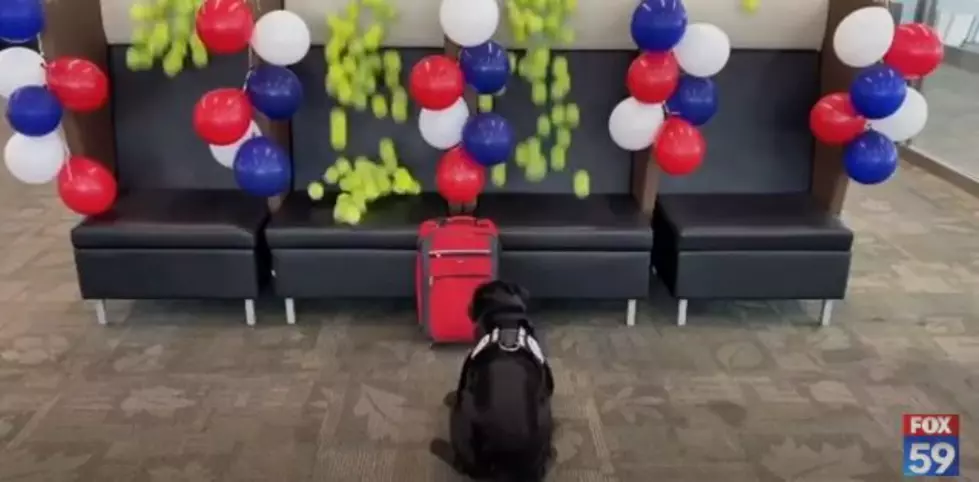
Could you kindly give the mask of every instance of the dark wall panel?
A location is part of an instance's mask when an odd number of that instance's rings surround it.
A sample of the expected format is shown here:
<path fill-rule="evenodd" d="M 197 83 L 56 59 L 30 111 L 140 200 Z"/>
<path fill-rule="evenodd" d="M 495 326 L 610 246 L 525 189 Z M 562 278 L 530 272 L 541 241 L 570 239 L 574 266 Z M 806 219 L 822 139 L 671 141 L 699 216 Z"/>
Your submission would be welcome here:
<path fill-rule="evenodd" d="M 804 192 L 809 190 L 814 144 L 808 125 L 809 112 L 819 96 L 818 52 L 762 51 L 735 51 L 725 69 L 715 78 L 719 96 L 719 112 L 703 129 L 707 144 L 707 156 L 701 169 L 691 176 L 676 178 L 662 175 L 660 193 L 694 193 L 717 192 L 735 193 Z"/>
<path fill-rule="evenodd" d="M 808 112 L 818 97 L 818 52 L 736 51 L 724 71 L 717 78 L 721 106 L 718 114 L 704 129 L 709 153 L 701 172 L 685 178 L 663 177 L 661 192 L 796 192 L 808 190 L 814 144 L 808 129 Z M 113 46 L 110 53 L 121 184 L 125 187 L 236 188 L 232 173 L 212 159 L 205 143 L 193 132 L 191 119 L 194 104 L 203 93 L 214 88 L 241 85 L 248 67 L 246 56 L 214 57 L 206 70 L 187 69 L 174 79 L 167 79 L 160 71 L 130 72 L 125 66 L 125 46 Z M 566 173 L 551 173 L 543 183 L 528 183 L 515 166 L 510 167 L 505 191 L 554 193 L 571 191 L 570 171 L 586 168 L 591 174 L 593 193 L 628 192 L 630 155 L 615 147 L 607 133 L 607 117 L 616 103 L 625 96 L 624 78 L 632 52 L 573 52 L 568 54 L 574 83 L 571 98 L 581 107 L 582 125 L 574 134 Z M 321 48 L 315 48 L 295 69 L 305 87 L 306 102 L 292 121 L 295 188 L 301 190 L 337 158 L 329 143 L 329 110 L 334 105 L 324 91 L 325 64 Z M 394 139 L 402 160 L 429 191 L 433 189 L 434 166 L 441 152 L 426 146 L 417 130 L 417 108 L 413 107 L 406 124 L 396 124 L 389 118 L 377 121 L 370 112 L 357 113 L 348 108 L 348 156 L 363 154 L 376 159 L 378 139 L 386 136 Z M 546 110 L 531 104 L 528 84 L 514 77 L 505 96 L 497 100 L 497 110 L 513 123 L 520 139 L 533 134 L 537 116 Z M 410 49 L 403 52 L 403 77 L 418 59 L 436 50 Z"/>
<path fill-rule="evenodd" d="M 508 181 L 502 191 L 550 193 L 572 193 L 572 173 L 577 169 L 586 169 L 590 175 L 591 193 L 628 193 L 630 189 L 631 165 L 631 154 L 616 147 L 608 132 L 608 118 L 616 104 L 628 95 L 625 85 L 626 72 L 636 53 L 628 51 L 554 51 L 553 55 L 564 55 L 568 60 L 573 89 L 565 102 L 574 102 L 579 106 L 581 125 L 573 131 L 571 145 L 567 153 L 567 168 L 562 172 L 551 172 L 541 183 L 526 182 L 522 171 L 514 165 L 508 168 Z M 506 93 L 496 101 L 496 111 L 508 119 L 514 127 L 520 140 L 535 135 L 538 116 L 550 112 L 552 103 L 538 108 L 531 102 L 531 85 L 515 75 L 508 85 Z M 544 154 L 548 155 L 551 143 L 544 143 Z M 488 191 L 500 191 L 490 184 Z"/>
<path fill-rule="evenodd" d="M 304 60 L 293 68 L 303 84 L 305 102 L 292 120 L 292 138 L 294 166 L 294 187 L 298 190 L 305 190 L 308 182 L 321 178 L 325 170 L 341 155 L 332 148 L 330 140 L 330 110 L 338 104 L 325 91 L 326 64 L 322 47 L 313 47 Z M 361 113 L 347 107 L 347 147 L 342 154 L 352 160 L 362 154 L 377 162 L 379 140 L 387 136 L 394 141 L 401 161 L 426 188 L 431 188 L 434 177 L 434 166 L 441 152 L 428 146 L 421 137 L 417 125 L 418 108 L 411 104 L 407 123 L 396 124 L 389 115 L 383 119 L 376 119 L 369 108 Z M 440 53 L 442 49 L 410 49 L 402 51 L 402 85 L 407 85 L 407 79 L 411 66 L 423 57 L 435 53 Z"/>
<path fill-rule="evenodd" d="M 541 183 L 528 183 L 515 165 L 509 168 L 504 192 L 570 193 L 572 189 L 571 173 L 575 169 L 589 169 L 591 176 L 591 191 L 597 193 L 628 192 L 630 171 L 629 154 L 617 148 L 610 139 L 607 130 L 607 118 L 615 104 L 627 94 L 623 81 L 609 79 L 623 79 L 633 54 L 628 52 L 573 52 L 568 55 L 573 84 L 570 100 L 578 103 L 583 124 L 574 133 L 566 172 L 552 173 Z M 295 188 L 304 190 L 308 182 L 319 178 L 338 155 L 330 146 L 329 131 L 329 111 L 336 104 L 324 92 L 325 62 L 321 48 L 314 48 L 304 61 L 294 68 L 304 85 L 307 101 L 293 120 L 293 144 L 296 167 Z M 363 154 L 376 159 L 378 139 L 388 137 L 395 140 L 402 163 L 408 166 L 427 191 L 434 191 L 434 166 L 442 151 L 431 148 L 423 141 L 418 131 L 417 122 L 418 109 L 413 105 L 409 119 L 405 124 L 396 124 L 389 118 L 378 120 L 368 111 L 360 113 L 348 108 L 348 147 L 344 153 L 349 157 Z M 496 100 L 496 111 L 507 118 L 514 127 L 519 140 L 535 134 L 537 117 L 551 108 L 534 106 L 531 102 L 529 84 L 515 77 L 509 83 L 506 94 Z M 412 65 L 424 56 L 441 51 L 425 49 L 402 49 L 403 77 L 407 77 Z M 487 192 L 501 190 L 487 183 Z"/>
<path fill-rule="evenodd" d="M 248 69 L 248 60 L 245 54 L 230 56 L 212 56 L 207 68 L 198 70 L 190 66 L 173 79 L 167 78 L 159 67 L 147 72 L 133 72 L 126 68 L 125 57 L 126 46 L 110 46 L 110 66 L 119 181 L 123 188 L 170 188 L 237 189 L 232 171 L 222 166 L 213 159 L 206 143 L 197 136 L 192 127 L 192 113 L 197 100 L 207 91 L 222 87 L 241 87 Z"/>

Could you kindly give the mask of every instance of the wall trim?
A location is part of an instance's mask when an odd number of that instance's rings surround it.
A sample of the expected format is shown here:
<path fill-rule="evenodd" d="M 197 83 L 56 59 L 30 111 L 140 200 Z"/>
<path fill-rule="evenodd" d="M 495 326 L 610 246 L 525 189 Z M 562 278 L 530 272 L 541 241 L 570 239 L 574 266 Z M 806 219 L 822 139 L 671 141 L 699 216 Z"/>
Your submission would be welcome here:
<path fill-rule="evenodd" d="M 979 179 L 970 176 L 960 171 L 937 159 L 911 147 L 906 145 L 899 145 L 899 154 L 902 161 L 926 171 L 944 180 L 974 196 L 979 198 Z"/>

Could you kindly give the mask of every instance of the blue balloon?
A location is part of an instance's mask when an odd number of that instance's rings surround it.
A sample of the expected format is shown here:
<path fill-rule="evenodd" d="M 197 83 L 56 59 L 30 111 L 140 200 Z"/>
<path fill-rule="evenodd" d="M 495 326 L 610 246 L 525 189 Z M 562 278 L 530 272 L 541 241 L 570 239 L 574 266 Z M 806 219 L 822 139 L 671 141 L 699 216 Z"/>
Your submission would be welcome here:
<path fill-rule="evenodd" d="M 43 5 L 41 0 L 0 0 L 0 37 L 10 43 L 24 43 L 33 40 L 43 31 L 45 24 Z"/>
<path fill-rule="evenodd" d="M 905 79 L 894 69 L 886 65 L 874 65 L 860 71 L 850 86 L 850 97 L 855 110 L 863 116 L 869 119 L 882 119 L 895 113 L 905 100 L 907 87 Z"/>
<path fill-rule="evenodd" d="M 515 135 L 508 121 L 503 117 L 494 113 L 481 113 L 469 119 L 463 129 L 462 141 L 463 147 L 470 156 L 482 165 L 489 167 L 506 161 L 512 156 L 515 145 Z"/>
<path fill-rule="evenodd" d="M 36 137 L 47 135 L 57 129 L 63 116 L 63 108 L 55 96 L 46 88 L 42 86 L 25 86 L 14 91 L 8 101 L 6 116 L 8 122 L 13 130 L 24 135 Z"/>
<path fill-rule="evenodd" d="M 711 79 L 683 75 L 679 80 L 677 87 L 673 95 L 667 100 L 667 107 L 670 114 L 679 116 L 696 126 L 703 125 L 715 115 L 718 109 L 718 96 L 715 84 Z"/>
<path fill-rule="evenodd" d="M 504 88 L 510 75 L 510 64 L 507 50 L 499 44 L 493 41 L 488 41 L 480 45 L 463 48 L 459 56 L 461 68 L 466 82 L 481 94 L 494 94 Z"/>
<path fill-rule="evenodd" d="M 301 82 L 295 73 L 285 67 L 270 65 L 262 65 L 252 70 L 248 76 L 246 82 L 245 90 L 253 106 L 272 120 L 284 120 L 293 116 L 301 106 L 303 98 L 303 90 Z"/>
<path fill-rule="evenodd" d="M 851 179 L 862 184 L 878 184 L 885 181 L 897 171 L 899 155 L 895 143 L 884 135 L 875 131 L 866 131 L 844 147 L 844 164 L 846 171 Z"/>
<path fill-rule="evenodd" d="M 632 38 L 641 51 L 665 52 L 676 46 L 685 32 L 688 21 L 686 9 L 680 0 L 644 0 L 638 5 L 633 14 L 630 26 Z"/>
<path fill-rule="evenodd" d="M 236 154 L 233 165 L 235 178 L 240 188 L 251 195 L 262 197 L 270 197 L 284 193 L 289 189 L 292 176 L 292 166 L 288 154 L 278 145 L 265 136 L 259 136 L 248 140 L 240 147 Z"/>

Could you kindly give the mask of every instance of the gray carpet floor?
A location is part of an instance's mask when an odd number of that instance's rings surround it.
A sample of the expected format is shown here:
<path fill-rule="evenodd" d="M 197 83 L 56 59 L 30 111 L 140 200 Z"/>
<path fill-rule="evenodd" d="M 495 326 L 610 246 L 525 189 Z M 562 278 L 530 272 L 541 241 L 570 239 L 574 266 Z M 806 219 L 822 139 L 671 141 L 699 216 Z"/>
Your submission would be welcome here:
<path fill-rule="evenodd" d="M 725 481 L 734 482 L 803 481 L 807 482 L 900 481 L 900 415 L 907 412 L 946 412 L 962 414 L 962 480 L 979 480 L 979 201 L 920 171 L 904 169 L 889 185 L 852 188 L 844 219 L 857 233 L 852 282 L 830 328 L 816 328 L 816 303 L 780 302 L 692 303 L 689 327 L 673 327 L 674 305 L 661 287 L 641 305 L 637 327 L 623 327 L 625 304 L 543 305 L 534 309 L 557 376 L 558 463 L 548 480 L 559 482 Z M 240 304 L 115 302 L 109 305 L 113 326 L 97 327 L 91 310 L 78 299 L 67 232 L 77 219 L 62 208 L 51 187 L 27 188 L 0 176 L 0 481 L 36 482 L 397 481 L 449 481 L 460 480 L 427 452 L 429 440 L 446 432 L 446 414 L 439 402 L 455 382 L 462 352 L 430 349 L 415 326 L 410 305 L 299 304 L 299 325 L 286 327 L 280 303 L 261 301 L 258 328 L 245 328 Z"/>

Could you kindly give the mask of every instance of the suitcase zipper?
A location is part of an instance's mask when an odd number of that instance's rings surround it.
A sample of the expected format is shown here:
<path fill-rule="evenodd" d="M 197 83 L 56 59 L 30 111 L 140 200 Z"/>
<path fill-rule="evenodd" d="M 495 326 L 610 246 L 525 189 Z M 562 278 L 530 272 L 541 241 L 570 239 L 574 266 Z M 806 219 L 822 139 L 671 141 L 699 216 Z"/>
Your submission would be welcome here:
<path fill-rule="evenodd" d="M 456 274 L 458 275 L 436 276 L 429 276 L 428 283 L 430 287 L 434 285 L 435 278 L 485 278 L 485 275 L 469 274 Z"/>
<path fill-rule="evenodd" d="M 440 257 L 444 255 L 476 256 L 481 255 L 491 255 L 493 251 L 487 250 L 465 249 L 459 249 L 457 250 L 438 250 L 430 251 L 428 255 L 435 257 Z"/>

